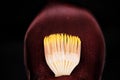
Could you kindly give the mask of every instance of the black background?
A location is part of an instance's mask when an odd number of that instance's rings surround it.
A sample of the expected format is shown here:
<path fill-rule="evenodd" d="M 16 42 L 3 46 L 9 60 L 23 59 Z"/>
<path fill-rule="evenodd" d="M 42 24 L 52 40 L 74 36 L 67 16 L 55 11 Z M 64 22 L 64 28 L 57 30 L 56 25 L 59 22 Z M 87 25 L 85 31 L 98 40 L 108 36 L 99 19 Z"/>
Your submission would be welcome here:
<path fill-rule="evenodd" d="M 23 46 L 24 36 L 27 29 L 32 21 L 39 12 L 47 5 L 47 1 L 43 0 L 35 0 L 31 1 L 29 0 L 21 1 L 23 0 L 18 0 L 14 1 L 10 0 L 8 1 L 6 1 L 0 2 L 0 26 L 0 49 L 1 47 L 0 54 L 0 58 L 2 62 L 1 63 L 2 68 L 1 68 L 0 72 L 2 75 L 1 79 L 0 80 L 26 80 L 26 76 L 24 68 L 23 59 Z M 103 0 L 62 0 L 62 2 L 73 4 L 77 6 L 83 7 L 87 9 L 91 12 L 98 22 L 100 26 L 102 31 L 105 38 L 106 46 L 106 56 L 104 70 L 102 80 L 120 80 L 119 76 L 119 63 L 120 65 L 119 58 L 120 51 L 119 49 L 120 41 L 119 36 L 120 38 L 120 28 L 119 30 L 120 24 L 119 12 L 120 8 L 119 3 L 117 0 L 107 0 L 109 1 Z"/>

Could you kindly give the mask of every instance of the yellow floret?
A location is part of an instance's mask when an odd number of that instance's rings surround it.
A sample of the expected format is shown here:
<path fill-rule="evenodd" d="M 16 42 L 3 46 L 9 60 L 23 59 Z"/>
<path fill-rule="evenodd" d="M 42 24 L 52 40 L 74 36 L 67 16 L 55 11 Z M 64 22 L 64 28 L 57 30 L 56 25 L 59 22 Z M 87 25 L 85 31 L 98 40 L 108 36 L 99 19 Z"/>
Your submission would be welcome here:
<path fill-rule="evenodd" d="M 63 33 L 55 33 L 57 34 L 52 34 L 48 36 L 45 36 L 44 40 L 44 44 L 45 58 L 47 63 L 50 68 L 54 73 L 56 77 L 59 76 L 66 75 L 70 75 L 73 70 L 78 64 L 80 60 L 81 43 L 81 41 L 79 37 L 77 36 L 70 35 Z"/>

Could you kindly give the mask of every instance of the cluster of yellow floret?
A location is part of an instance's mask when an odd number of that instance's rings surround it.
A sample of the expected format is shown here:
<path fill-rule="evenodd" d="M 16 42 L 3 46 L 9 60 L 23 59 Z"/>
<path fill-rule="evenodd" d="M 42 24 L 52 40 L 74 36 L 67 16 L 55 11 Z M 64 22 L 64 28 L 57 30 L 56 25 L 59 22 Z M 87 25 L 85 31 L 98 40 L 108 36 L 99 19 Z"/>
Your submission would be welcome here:
<path fill-rule="evenodd" d="M 48 36 L 45 36 L 44 41 L 44 46 L 45 58 L 47 63 L 50 68 L 54 73 L 56 77 L 59 76 L 66 75 L 70 75 L 73 70 L 78 64 L 80 60 L 81 43 L 81 41 L 79 37 L 78 36 L 74 36 L 62 33 L 58 33 L 56 34 L 52 34 Z"/>

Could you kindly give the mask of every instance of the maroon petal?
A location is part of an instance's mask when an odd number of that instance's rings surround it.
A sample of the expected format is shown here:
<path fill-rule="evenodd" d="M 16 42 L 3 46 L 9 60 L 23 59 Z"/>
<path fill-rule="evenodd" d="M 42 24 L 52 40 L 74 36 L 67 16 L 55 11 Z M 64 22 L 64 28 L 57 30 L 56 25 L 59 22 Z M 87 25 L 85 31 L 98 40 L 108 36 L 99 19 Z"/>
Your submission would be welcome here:
<path fill-rule="evenodd" d="M 24 43 L 25 64 L 28 76 L 29 78 L 30 76 L 30 80 L 100 80 L 101 78 L 102 73 L 103 69 L 105 53 L 105 47 L 104 38 L 101 30 L 97 22 L 93 16 L 87 11 L 83 9 L 74 7 L 73 6 L 59 5 L 54 5 L 46 8 L 35 18 L 29 27 L 26 33 Z M 81 59 L 79 64 L 78 65 L 74 70 L 70 76 L 63 76 L 56 78 L 54 76 L 53 72 L 51 71 L 46 63 L 44 54 L 44 50 L 43 41 L 44 37 L 54 33 L 65 33 L 79 36 L 81 40 L 82 44 L 81 45 Z"/>

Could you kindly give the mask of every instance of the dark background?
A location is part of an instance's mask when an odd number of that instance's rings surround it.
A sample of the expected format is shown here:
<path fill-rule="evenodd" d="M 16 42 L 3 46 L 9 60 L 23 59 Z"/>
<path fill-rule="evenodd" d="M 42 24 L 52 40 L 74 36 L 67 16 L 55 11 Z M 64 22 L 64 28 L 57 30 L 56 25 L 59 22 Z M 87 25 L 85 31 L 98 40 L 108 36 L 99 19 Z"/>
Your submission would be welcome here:
<path fill-rule="evenodd" d="M 2 75 L 2 76 L 0 80 L 26 80 L 26 76 L 24 68 L 23 59 L 23 46 L 24 36 L 27 29 L 32 21 L 39 12 L 47 5 L 47 1 L 43 0 L 32 0 L 34 1 L 27 0 L 21 1 L 23 0 L 17 0 L 15 1 L 10 0 L 6 1 L 0 2 L 0 44 L 0 58 L 2 62 L 1 63 L 2 68 L 0 68 L 1 69 L 0 72 Z M 120 52 L 119 48 L 120 42 L 119 36 L 120 38 L 120 28 L 119 30 L 120 24 L 119 12 L 120 8 L 119 3 L 117 0 L 75 0 L 62 0 L 62 2 L 64 2 L 76 5 L 77 6 L 83 7 L 89 10 L 95 17 L 98 22 L 100 26 L 102 31 L 105 38 L 106 46 L 106 56 L 104 70 L 102 80 L 120 80 L 119 76 L 119 67 L 120 61 L 119 63 L 120 58 L 119 57 Z"/>

